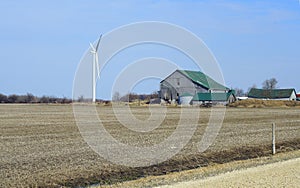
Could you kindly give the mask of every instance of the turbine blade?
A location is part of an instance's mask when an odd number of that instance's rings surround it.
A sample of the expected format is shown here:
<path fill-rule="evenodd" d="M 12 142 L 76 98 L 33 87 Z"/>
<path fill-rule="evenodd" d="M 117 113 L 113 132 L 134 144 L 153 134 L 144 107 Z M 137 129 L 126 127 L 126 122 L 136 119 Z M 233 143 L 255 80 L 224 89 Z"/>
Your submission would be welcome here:
<path fill-rule="evenodd" d="M 97 53 L 98 49 L 102 36 L 102 34 L 101 34 L 98 40 L 95 50 Z"/>
<path fill-rule="evenodd" d="M 94 52 L 95 50 L 95 49 L 92 43 L 90 43 L 90 47 L 91 47 Z"/>

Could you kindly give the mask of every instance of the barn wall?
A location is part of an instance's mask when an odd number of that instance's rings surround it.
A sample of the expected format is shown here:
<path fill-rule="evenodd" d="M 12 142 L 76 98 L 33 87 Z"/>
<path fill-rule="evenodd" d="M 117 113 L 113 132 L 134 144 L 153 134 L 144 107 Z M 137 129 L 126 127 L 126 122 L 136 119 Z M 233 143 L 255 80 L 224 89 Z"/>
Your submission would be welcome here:
<path fill-rule="evenodd" d="M 235 99 L 234 95 L 231 94 L 228 99 L 227 103 L 230 103 L 228 104 L 235 102 L 236 101 L 236 97 Z"/>
<path fill-rule="evenodd" d="M 289 100 L 296 100 L 297 96 L 295 92 L 292 92 L 291 96 L 290 96 Z"/>

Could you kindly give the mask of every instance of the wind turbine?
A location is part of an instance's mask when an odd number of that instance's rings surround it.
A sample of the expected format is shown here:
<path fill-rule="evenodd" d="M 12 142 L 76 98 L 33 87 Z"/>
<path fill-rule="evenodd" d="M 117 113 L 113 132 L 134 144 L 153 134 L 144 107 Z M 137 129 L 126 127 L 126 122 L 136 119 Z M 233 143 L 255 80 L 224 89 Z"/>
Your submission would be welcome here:
<path fill-rule="evenodd" d="M 96 45 L 96 47 L 91 43 L 90 42 L 91 50 L 90 52 L 93 54 L 93 58 L 92 73 L 92 102 L 95 103 L 96 101 L 96 81 L 100 76 L 100 72 L 98 60 L 98 49 L 102 36 L 101 34 Z M 96 74 L 97 71 L 97 76 Z"/>

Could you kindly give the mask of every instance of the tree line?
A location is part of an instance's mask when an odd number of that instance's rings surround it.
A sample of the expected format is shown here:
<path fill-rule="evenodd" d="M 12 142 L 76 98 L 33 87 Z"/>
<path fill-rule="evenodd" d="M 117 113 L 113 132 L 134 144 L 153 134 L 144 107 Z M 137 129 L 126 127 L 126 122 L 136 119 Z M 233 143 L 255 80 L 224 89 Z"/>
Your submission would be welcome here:
<path fill-rule="evenodd" d="M 125 94 L 126 95 L 121 96 L 119 92 L 115 92 L 112 98 L 112 101 L 116 102 L 118 101 L 127 102 L 138 101 L 136 100 L 145 101 L 150 101 L 150 99 L 160 98 L 159 97 L 158 92 L 154 92 L 150 94 L 141 94 L 133 93 L 133 92 Z"/>
<path fill-rule="evenodd" d="M 73 102 L 72 99 L 67 98 L 65 97 L 61 98 L 52 96 L 47 96 L 37 97 L 30 93 L 28 93 L 24 95 L 18 95 L 14 94 L 10 95 L 5 95 L 0 93 L 0 103 L 53 103 L 68 104 Z M 113 96 L 113 101 L 131 102 L 137 100 L 146 101 L 150 101 L 150 99 L 158 98 L 159 97 L 157 92 L 154 92 L 150 94 L 143 94 L 129 93 L 123 96 L 121 96 L 117 91 Z M 91 102 L 91 99 L 86 99 L 82 96 L 77 99 L 76 102 Z M 97 99 L 96 102 L 101 103 L 108 103 L 111 101 Z"/>
<path fill-rule="evenodd" d="M 24 95 L 18 95 L 14 94 L 10 95 L 5 95 L 0 93 L 0 103 L 58 103 L 65 104 L 72 103 L 72 100 L 65 97 L 61 98 L 52 96 L 47 96 L 37 97 L 30 93 L 28 93 Z"/>

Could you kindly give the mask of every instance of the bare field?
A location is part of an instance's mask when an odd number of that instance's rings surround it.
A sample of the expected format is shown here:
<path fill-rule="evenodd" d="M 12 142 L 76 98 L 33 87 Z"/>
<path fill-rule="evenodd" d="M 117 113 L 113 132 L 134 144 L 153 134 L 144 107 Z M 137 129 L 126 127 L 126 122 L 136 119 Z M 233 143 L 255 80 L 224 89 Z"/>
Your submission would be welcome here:
<path fill-rule="evenodd" d="M 163 163 L 147 167 L 132 168 L 116 165 L 107 161 L 92 151 L 82 138 L 75 123 L 71 105 L 0 105 L 0 187 L 71 187 L 96 183 L 105 184 L 135 179 L 146 176 L 167 174 L 171 172 L 184 170 L 216 164 L 221 164 L 231 161 L 271 155 L 271 123 L 275 122 L 277 126 L 277 151 L 281 152 L 299 150 L 300 146 L 300 108 L 227 108 L 223 125 L 217 138 L 211 147 L 205 153 L 199 153 L 196 146 L 201 139 L 208 122 L 211 109 L 201 109 L 199 122 L 194 135 L 184 149 L 171 159 Z M 133 145 L 146 146 L 161 142 L 169 136 L 175 129 L 179 119 L 180 108 L 167 108 L 167 116 L 160 127 L 148 133 L 137 133 L 126 128 L 119 123 L 114 115 L 111 107 L 98 106 L 97 110 L 108 132 L 121 142 Z M 130 109 L 138 119 L 145 119 L 149 117 L 149 110 L 145 107 L 135 107 Z M 159 112 L 161 107 L 153 107 Z"/>

